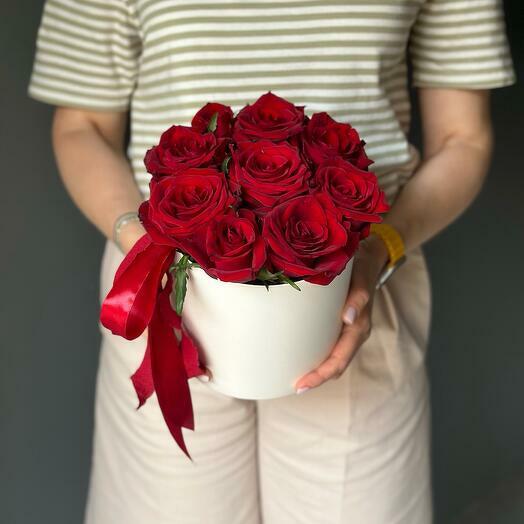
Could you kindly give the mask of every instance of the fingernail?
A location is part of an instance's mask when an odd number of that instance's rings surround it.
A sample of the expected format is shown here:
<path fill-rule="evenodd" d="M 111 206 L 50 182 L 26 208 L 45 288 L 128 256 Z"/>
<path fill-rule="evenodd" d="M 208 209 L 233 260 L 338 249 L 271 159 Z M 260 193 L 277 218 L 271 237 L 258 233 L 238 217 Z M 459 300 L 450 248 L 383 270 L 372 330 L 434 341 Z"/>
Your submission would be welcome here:
<path fill-rule="evenodd" d="M 310 387 L 301 387 L 296 390 L 296 394 L 299 395 L 311 389 Z"/>
<path fill-rule="evenodd" d="M 343 319 L 345 323 L 349 324 L 353 324 L 355 320 L 357 315 L 357 311 L 356 310 L 353 306 L 349 306 L 345 312 L 343 316 Z"/>
<path fill-rule="evenodd" d="M 209 382 L 210 378 L 208 375 L 204 374 L 200 375 L 197 375 L 197 378 L 202 382 Z"/>

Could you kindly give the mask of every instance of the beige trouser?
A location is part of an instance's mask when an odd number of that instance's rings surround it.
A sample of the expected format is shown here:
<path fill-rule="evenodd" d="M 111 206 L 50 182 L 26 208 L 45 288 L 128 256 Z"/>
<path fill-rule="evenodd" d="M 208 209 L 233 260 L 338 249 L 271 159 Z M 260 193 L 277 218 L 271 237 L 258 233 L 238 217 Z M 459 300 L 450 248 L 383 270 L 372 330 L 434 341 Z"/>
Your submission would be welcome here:
<path fill-rule="evenodd" d="M 261 401 L 240 400 L 221 395 L 196 379 L 190 380 L 195 416 L 195 432 L 184 430 L 186 441 L 195 462 L 190 462 L 176 446 L 164 424 L 155 395 L 137 412 L 137 400 L 129 377 L 139 364 L 144 351 L 145 337 L 129 342 L 104 331 L 97 382 L 95 428 L 92 472 L 85 524 L 339 524 L 429 524 L 432 520 L 429 456 L 429 419 L 428 390 L 424 359 L 429 324 L 430 290 L 424 256 L 417 250 L 378 293 L 374 302 L 372 335 L 340 378 L 300 395 Z M 108 291 L 121 256 L 112 243 L 107 244 L 102 266 L 102 297 Z"/>

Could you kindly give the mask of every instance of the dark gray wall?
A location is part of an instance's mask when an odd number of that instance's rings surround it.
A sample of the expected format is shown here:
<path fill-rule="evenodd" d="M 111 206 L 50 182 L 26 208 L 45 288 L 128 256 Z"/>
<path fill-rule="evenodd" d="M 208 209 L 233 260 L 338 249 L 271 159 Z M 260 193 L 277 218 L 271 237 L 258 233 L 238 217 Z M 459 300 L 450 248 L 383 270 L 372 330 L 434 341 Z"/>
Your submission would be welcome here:
<path fill-rule="evenodd" d="M 499 483 L 524 471 L 524 308 L 522 300 L 524 293 L 524 176 L 518 159 L 522 146 L 522 132 L 524 128 L 522 89 L 514 87 L 493 94 L 493 104 L 497 141 L 494 160 L 489 178 L 480 197 L 462 218 L 428 245 L 426 251 L 431 272 L 434 300 L 433 326 L 429 357 L 433 402 L 433 454 L 436 506 L 442 523 L 473 499 L 483 498 Z M 485 522 L 519 524 L 524 523 L 524 485 L 521 480 L 521 511 L 519 520 L 490 520 Z"/>
<path fill-rule="evenodd" d="M 50 145 L 49 131 L 52 109 L 25 97 L 42 2 L 20 0 L 1 5 L 1 89 L 0 150 L 2 162 L 0 279 L 2 292 L 0 316 L 2 338 L 0 389 L 1 436 L 0 449 L 0 522 L 8 524 L 69 524 L 81 522 L 88 476 L 94 379 L 98 356 L 98 270 L 103 240 L 73 207 L 58 179 Z M 426 246 L 433 281 L 434 309 L 429 365 L 432 379 L 434 484 L 438 524 L 452 522 L 472 501 L 486 497 L 498 484 L 524 470 L 524 384 L 523 231 L 524 176 L 521 162 L 524 102 L 520 86 L 494 92 L 493 102 L 497 144 L 491 175 L 479 200 L 458 222 Z M 506 4 L 514 56 L 522 79 L 522 40 L 519 36 L 519 0 Z"/>

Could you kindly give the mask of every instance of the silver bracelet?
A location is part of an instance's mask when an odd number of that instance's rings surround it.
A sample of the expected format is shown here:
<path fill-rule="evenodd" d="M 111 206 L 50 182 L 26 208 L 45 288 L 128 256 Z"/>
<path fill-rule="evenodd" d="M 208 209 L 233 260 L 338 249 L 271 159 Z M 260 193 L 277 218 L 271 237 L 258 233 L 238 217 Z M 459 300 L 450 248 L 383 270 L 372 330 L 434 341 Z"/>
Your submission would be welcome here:
<path fill-rule="evenodd" d="M 124 213 L 118 217 L 115 221 L 113 228 L 113 241 L 122 252 L 124 251 L 121 246 L 119 240 L 120 234 L 123 227 L 129 223 L 133 222 L 140 221 L 137 211 L 132 211 Z"/>

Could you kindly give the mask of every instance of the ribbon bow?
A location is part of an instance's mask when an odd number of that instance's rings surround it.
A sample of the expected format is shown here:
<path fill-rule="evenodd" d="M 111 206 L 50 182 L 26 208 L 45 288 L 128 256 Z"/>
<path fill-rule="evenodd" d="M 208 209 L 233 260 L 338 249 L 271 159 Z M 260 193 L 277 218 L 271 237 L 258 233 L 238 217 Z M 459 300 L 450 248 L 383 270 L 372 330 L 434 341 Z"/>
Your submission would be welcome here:
<path fill-rule="evenodd" d="M 173 285 L 173 278 L 169 269 L 174 259 L 176 249 L 172 246 L 155 244 L 149 235 L 145 234 L 136 243 L 123 260 L 116 273 L 112 287 L 102 305 L 100 319 L 103 325 L 113 333 L 129 340 L 135 339 L 148 329 L 146 350 L 140 366 L 131 377 L 139 401 L 138 410 L 155 391 L 162 414 L 171 434 L 182 451 L 192 460 L 184 441 L 182 427 L 194 430 L 194 418 L 188 379 L 206 372 L 200 361 L 196 345 L 182 324 L 181 318 L 171 306 L 170 297 Z M 162 288 L 162 279 L 167 273 L 167 283 Z"/>

